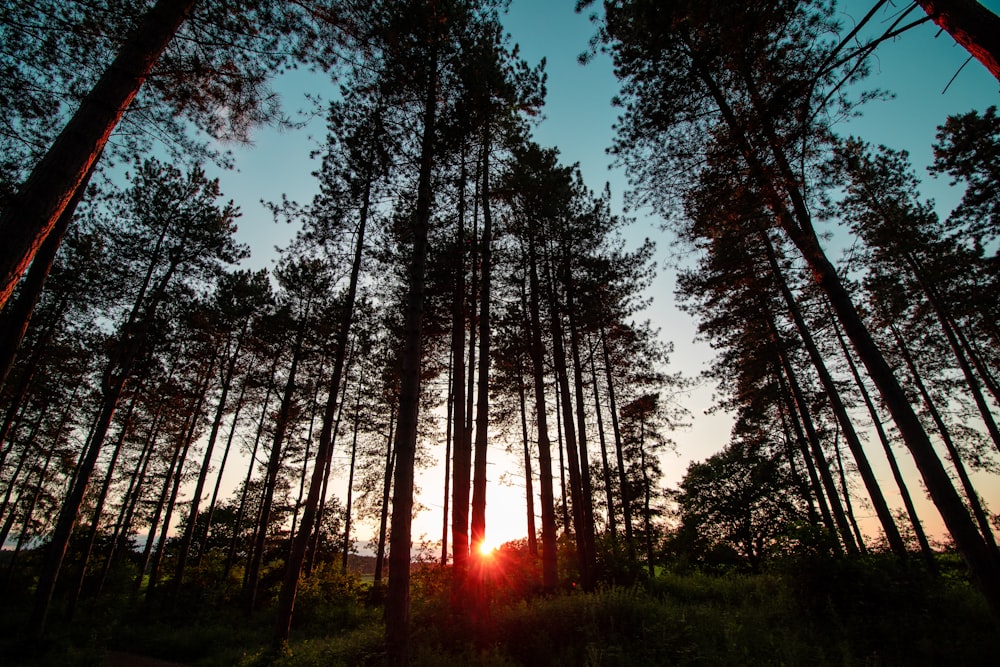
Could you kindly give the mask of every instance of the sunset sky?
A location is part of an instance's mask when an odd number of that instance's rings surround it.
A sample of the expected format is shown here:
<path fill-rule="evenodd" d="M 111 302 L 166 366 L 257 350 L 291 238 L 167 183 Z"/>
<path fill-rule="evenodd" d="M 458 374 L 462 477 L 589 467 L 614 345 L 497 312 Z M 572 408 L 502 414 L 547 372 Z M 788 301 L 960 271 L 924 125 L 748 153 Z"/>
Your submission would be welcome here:
<path fill-rule="evenodd" d="M 576 62 L 595 29 L 587 17 L 573 13 L 574 0 L 513 0 L 505 24 L 527 63 L 547 59 L 548 95 L 543 118 L 533 134 L 541 145 L 558 147 L 565 163 L 578 162 L 587 184 L 597 191 L 608 181 L 620 212 L 627 185 L 621 169 L 612 169 L 605 148 L 611 144 L 617 112 L 610 103 L 618 88 L 608 58 L 600 55 L 585 67 Z M 962 193 L 948 187 L 947 179 L 932 179 L 926 174 L 936 127 L 950 114 L 983 109 L 998 101 L 998 83 L 974 60 L 961 69 L 968 53 L 928 23 L 878 50 L 868 85 L 892 92 L 894 99 L 870 104 L 862 110 L 863 116 L 837 126 L 841 135 L 854 134 L 870 141 L 908 150 L 926 183 L 925 196 L 936 200 L 943 215 Z M 275 224 L 258 200 L 279 201 L 283 194 L 302 203 L 309 200 L 316 186 L 310 172 L 317 166 L 307 155 L 326 134 L 321 118 L 299 132 L 258 131 L 253 146 L 234 149 L 238 171 L 220 173 L 223 192 L 243 208 L 239 236 L 253 248 L 252 267 L 273 266 L 273 245 L 283 245 L 294 230 Z M 652 217 L 640 211 L 632 213 L 637 219 L 626 235 L 634 245 L 647 236 L 657 239 L 661 269 L 650 294 L 655 301 L 645 314 L 675 346 L 671 369 L 694 377 L 711 357 L 707 345 L 694 342 L 695 322 L 674 307 L 674 266 L 685 261 Z M 692 426 L 672 434 L 678 451 L 663 458 L 666 485 L 676 485 L 690 461 L 706 458 L 727 442 L 730 420 L 724 415 L 705 416 L 714 387 L 702 384 L 682 400 L 692 413 Z M 509 471 L 509 482 L 521 484 L 519 469 L 500 454 L 491 456 L 488 502 L 488 541 L 499 542 L 525 536 L 523 487 L 499 484 L 502 472 Z M 416 518 L 413 534 L 439 540 L 441 529 L 441 491 L 443 487 L 443 445 L 431 453 L 440 465 L 420 472 L 417 483 L 422 492 L 418 499 L 427 509 Z M 300 108 L 305 91 L 323 96 L 335 88 L 323 77 L 299 71 L 278 82 L 288 110 Z M 872 3 L 854 1 L 840 7 L 844 25 L 865 13 Z M 977 480 L 988 502 L 1000 508 L 1000 492 L 995 478 Z M 932 533 L 941 531 L 935 513 L 926 511 Z M 849 244 L 842 234 L 834 238 L 831 249 Z M 330 484 L 343 499 L 345 480 Z M 994 11 L 1000 10 L 1000 0 L 983 3 Z M 893 506 L 900 504 L 894 492 L 888 497 Z"/>

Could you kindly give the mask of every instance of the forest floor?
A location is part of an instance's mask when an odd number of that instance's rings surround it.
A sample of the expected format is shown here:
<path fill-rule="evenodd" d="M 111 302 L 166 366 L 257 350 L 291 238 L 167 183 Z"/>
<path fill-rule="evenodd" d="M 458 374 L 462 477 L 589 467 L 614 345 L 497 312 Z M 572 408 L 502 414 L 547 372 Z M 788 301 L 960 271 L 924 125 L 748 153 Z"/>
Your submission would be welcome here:
<path fill-rule="evenodd" d="M 568 585 L 559 593 L 540 594 L 531 577 L 509 564 L 498 564 L 487 583 L 492 597 L 489 611 L 475 622 L 467 609 L 455 609 L 448 569 L 426 567 L 415 570 L 413 582 L 411 660 L 413 666 L 466 665 L 494 666 L 773 665 L 994 665 L 1000 625 L 955 558 L 942 559 L 942 573 L 932 577 L 919 564 L 874 557 L 852 561 L 831 559 L 793 563 L 761 574 L 666 568 L 655 578 L 626 585 L 606 584 L 587 594 Z M 301 585 L 290 644 L 277 654 L 268 647 L 274 618 L 268 606 L 248 616 L 239 603 L 238 588 L 225 591 L 195 584 L 173 600 L 134 601 L 112 590 L 101 600 L 82 600 L 73 622 L 61 622 L 58 608 L 45 644 L 27 645 L 22 635 L 31 593 L 27 587 L 0 597 L 0 664 L 29 667 L 327 667 L 384 664 L 382 609 L 369 587 L 338 572 L 321 571 Z"/>
<path fill-rule="evenodd" d="M 182 663 L 173 662 L 117 651 L 110 651 L 107 656 L 104 663 L 104 667 L 189 667 Z"/>

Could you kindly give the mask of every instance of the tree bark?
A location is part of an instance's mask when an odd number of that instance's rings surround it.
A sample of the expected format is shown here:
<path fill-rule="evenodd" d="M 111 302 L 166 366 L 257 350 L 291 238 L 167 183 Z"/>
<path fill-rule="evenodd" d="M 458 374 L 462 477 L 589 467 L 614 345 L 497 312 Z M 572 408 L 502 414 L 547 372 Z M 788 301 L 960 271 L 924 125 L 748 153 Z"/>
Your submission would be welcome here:
<path fill-rule="evenodd" d="M 0 237 L 5 239 L 4 249 L 0 253 L 0 308 L 6 303 L 15 286 L 102 151 L 111 133 L 194 5 L 196 0 L 158 0 L 124 43 L 114 60 L 101 76 L 45 155 L 35 167 L 9 208 L 0 217 Z"/>
<path fill-rule="evenodd" d="M 435 162 L 438 83 L 437 76 L 437 42 L 431 45 L 425 93 L 416 207 L 413 220 L 411 253 L 401 355 L 399 411 L 395 448 L 394 488 L 390 534 L 389 574 L 385 616 L 387 659 L 392 667 L 402 667 L 408 664 L 410 560 L 415 461 L 422 361 L 422 328 L 428 236 L 433 195 L 432 176 Z"/>
<path fill-rule="evenodd" d="M 865 452 L 837 388 L 802 314 L 797 302 L 788 285 L 779 266 L 771 239 L 764 233 L 763 244 L 770 268 L 776 284 L 780 291 L 808 353 L 853 456 L 867 491 L 892 551 L 900 558 L 906 559 L 906 548 Z M 864 552 L 863 542 L 859 534 L 858 541 L 859 548 Z M 843 490 L 849 505 L 846 482 Z M 854 517 L 852 511 L 848 517 Z"/>
<path fill-rule="evenodd" d="M 893 477 L 896 483 L 919 545 L 922 556 L 930 572 L 936 573 L 938 569 L 929 542 L 923 529 L 908 489 L 875 406 L 864 384 L 863 380 L 851 355 L 835 317 L 830 312 L 830 319 L 839 342 L 843 354 L 871 418 L 889 463 Z"/>
<path fill-rule="evenodd" d="M 288 640 L 298 583 L 314 529 L 318 535 L 314 551 L 318 548 L 318 540 L 321 497 L 325 497 L 325 489 L 334 446 L 334 416 L 338 404 L 342 409 L 343 401 L 339 393 L 348 355 L 347 345 L 352 325 L 358 284 L 362 263 L 366 227 L 371 196 L 372 176 L 370 170 L 366 176 L 347 296 L 337 334 L 334 364 L 320 432 L 320 437 L 300 526 L 294 536 L 279 597 L 274 642 L 279 646 Z"/>
<path fill-rule="evenodd" d="M 528 248 L 530 344 L 529 351 L 532 367 L 533 389 L 538 446 L 542 536 L 542 561 L 543 587 L 550 591 L 558 585 L 556 521 L 551 452 L 547 421 L 547 407 L 545 399 L 545 371 L 540 310 L 540 285 L 537 266 L 538 261 L 534 235 L 529 233 Z"/>
<path fill-rule="evenodd" d="M 0 386 L 4 385 L 31 320 L 33 312 L 41 296 L 46 279 L 51 270 L 58 250 L 78 206 L 84 195 L 97 163 L 95 159 L 85 174 L 66 207 L 61 213 L 51 231 L 45 238 L 32 261 L 17 297 L 7 308 L 3 308 L 0 318 Z"/>
<path fill-rule="evenodd" d="M 916 0 L 935 24 L 950 34 L 953 39 L 984 65 L 993 76 L 1000 81 L 1000 17 L 975 0 Z"/>
<path fill-rule="evenodd" d="M 476 426 L 473 469 L 473 489 L 471 523 L 471 555 L 475 558 L 481 557 L 481 549 L 485 540 L 486 524 L 487 453 L 489 417 L 489 380 L 491 336 L 490 303 L 492 268 L 492 222 L 489 181 L 489 122 L 484 129 L 481 194 L 483 218 L 479 320 L 479 358 L 476 412 Z"/>

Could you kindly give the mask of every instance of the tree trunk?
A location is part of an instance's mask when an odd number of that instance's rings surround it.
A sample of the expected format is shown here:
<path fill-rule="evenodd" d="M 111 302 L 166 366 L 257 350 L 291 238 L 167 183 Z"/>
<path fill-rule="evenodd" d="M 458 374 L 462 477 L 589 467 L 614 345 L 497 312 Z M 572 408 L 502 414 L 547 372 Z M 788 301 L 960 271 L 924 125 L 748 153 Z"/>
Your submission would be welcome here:
<path fill-rule="evenodd" d="M 808 409 L 808 405 L 790 361 L 783 348 L 773 316 L 767 311 L 766 316 L 772 342 L 784 373 L 799 419 L 800 425 L 804 428 L 811 451 L 813 460 L 817 468 L 827 496 L 838 531 L 849 555 L 857 555 L 858 547 L 853 538 L 850 525 L 841 502 L 826 458 L 822 450 L 817 432 Z"/>
<path fill-rule="evenodd" d="M 199 548 L 193 565 L 198 566 L 207 549 L 208 542 L 211 531 L 212 523 L 220 489 L 226 465 L 237 428 L 240 414 L 243 408 L 248 382 L 246 377 L 241 385 L 240 395 L 236 403 L 226 443 L 219 466 L 211 499 L 205 514 L 204 528 L 199 538 Z"/>
<path fill-rule="evenodd" d="M 4 385 L 11 369 L 24 336 L 28 328 L 34 310 L 41 296 L 46 279 L 51 270 L 60 245 L 78 206 L 84 195 L 97 163 L 96 159 L 91 165 L 65 208 L 59 216 L 52 230 L 45 238 L 31 263 L 16 299 L 7 308 L 3 308 L 0 318 L 0 386 Z"/>
<path fill-rule="evenodd" d="M 839 475 L 843 500 L 847 517 L 853 532 L 859 550 L 862 555 L 867 555 L 868 552 L 863 535 L 856 520 L 848 482 L 839 444 L 839 428 L 835 431 L 833 447 Z"/>
<path fill-rule="evenodd" d="M 469 554 L 469 518 L 471 469 L 472 461 L 471 444 L 466 426 L 465 306 L 465 209 L 466 169 L 465 154 L 463 149 L 459 186 L 459 197 L 457 207 L 458 221 L 455 245 L 456 249 L 455 277 L 452 294 L 451 350 L 453 361 L 451 393 L 453 397 L 453 422 L 452 429 L 454 441 L 453 453 L 452 520 L 453 583 L 456 593 L 465 580 Z"/>
<path fill-rule="evenodd" d="M 334 365 L 322 422 L 318 447 L 300 526 L 294 536 L 279 597 L 274 639 L 275 644 L 280 646 L 288 640 L 298 583 L 314 529 L 317 535 L 313 553 L 318 549 L 321 508 L 321 498 L 325 498 L 325 492 L 334 446 L 334 417 L 337 406 L 344 407 L 339 394 L 348 354 L 347 345 L 352 325 L 359 277 L 361 270 L 367 221 L 371 195 L 372 177 L 369 171 L 366 176 L 347 296 L 337 334 Z M 336 421 L 339 427 L 339 414 Z"/>
<path fill-rule="evenodd" d="M 492 223 L 489 181 L 489 122 L 484 129 L 481 196 L 483 216 L 479 321 L 479 358 L 473 474 L 473 489 L 471 523 L 471 555 L 479 559 L 485 538 L 486 524 L 487 453 L 489 416 L 489 380 L 491 336 L 490 303 L 492 268 Z"/>
<path fill-rule="evenodd" d="M 779 266 L 771 240 L 765 233 L 762 240 L 774 280 L 784 300 L 828 398 L 831 407 L 843 432 L 867 491 L 892 551 L 900 558 L 905 559 L 907 555 L 906 548 L 862 445 L 841 398 L 840 393 L 830 374 L 799 308 L 798 304 L 787 283 Z M 866 551 L 859 535 L 858 544 L 861 551 Z M 847 502 L 847 488 L 845 483 L 844 491 Z M 853 511 L 849 516 L 853 517 Z"/>
<path fill-rule="evenodd" d="M 386 446 L 385 472 L 383 478 L 383 489 L 380 516 L 380 521 L 377 544 L 375 570 L 373 580 L 373 587 L 377 590 L 381 588 L 384 565 L 390 498 L 393 477 L 395 458 L 395 451 L 393 446 L 396 411 L 394 405 L 390 416 L 389 431 Z"/>
<path fill-rule="evenodd" d="M 111 133 L 194 5 L 196 0 L 158 0 L 124 43 L 112 63 L 105 71 L 18 192 L 13 204 L 0 217 L 0 237 L 5 239 L 4 249 L 0 254 L 0 308 L 6 303 L 20 277 L 24 272 L 102 151 Z M 31 625 L 40 627 L 36 619 Z"/>
<path fill-rule="evenodd" d="M 613 550 L 617 553 L 618 545 L 617 522 L 613 496 L 613 487 L 603 418 L 596 370 L 595 351 L 592 338 L 590 338 L 590 372 L 594 404 L 601 455 L 602 472 L 607 508 L 607 530 L 611 540 Z"/>
<path fill-rule="evenodd" d="M 193 493 L 185 527 L 179 547 L 178 556 L 174 579 L 175 590 L 182 585 L 187 562 L 198 520 L 201 498 L 207 478 L 216 441 L 222 421 L 233 376 L 242 345 L 242 341 L 249 325 L 249 319 L 244 324 L 236 344 L 236 348 L 225 371 L 221 386 L 221 391 L 199 473 Z"/>
<path fill-rule="evenodd" d="M 138 505 L 149 463 L 151 459 L 163 409 L 164 403 L 160 402 L 150 425 L 148 434 L 139 457 L 139 464 L 129 483 L 129 487 L 124 495 L 122 504 L 111 540 L 111 550 L 105 557 L 96 592 L 97 597 L 102 592 L 113 561 L 125 550 L 130 532 L 135 510 Z"/>
<path fill-rule="evenodd" d="M 148 324 L 163 296 L 177 264 L 171 263 L 154 292 L 141 322 L 136 323 L 136 317 L 144 296 L 144 290 L 140 293 L 132 312 L 129 323 L 125 325 L 121 340 L 107 368 L 103 381 L 103 405 L 88 442 L 85 454 L 76 470 L 76 477 L 63 504 L 50 542 L 46 550 L 36 589 L 34 603 L 28 623 L 28 634 L 40 638 L 44 633 L 49 608 L 65 554 L 84 498 L 91 474 L 95 468 L 106 436 L 125 385 L 131 373 L 133 363 L 144 345 Z"/>
<path fill-rule="evenodd" d="M 412 252 L 410 262 L 401 355 L 399 413 L 395 447 L 396 460 L 390 536 L 389 575 L 385 617 L 387 658 L 392 667 L 408 665 L 410 555 L 415 453 L 417 436 L 422 360 L 422 326 L 424 302 L 426 258 L 428 253 L 428 235 L 433 194 L 432 181 L 435 153 L 437 99 L 438 91 L 436 45 L 432 49 L 428 65 L 416 207 L 412 227 Z"/>
<path fill-rule="evenodd" d="M 243 521 L 246 515 L 246 508 L 248 495 L 258 451 L 268 413 L 270 398 L 274 388 L 275 375 L 279 356 L 275 355 L 274 362 L 271 367 L 267 389 L 257 426 L 254 442 L 248 463 L 247 472 L 243 485 L 232 536 L 224 565 L 222 583 L 227 580 L 232 567 L 235 563 L 237 546 L 239 542 Z"/>
<path fill-rule="evenodd" d="M 350 538 L 352 511 L 352 501 L 357 445 L 360 418 L 360 408 L 362 388 L 362 384 L 359 377 L 356 397 L 351 449 L 349 472 L 345 505 L 345 521 L 342 554 L 342 574 L 347 575 L 348 560 L 350 547 Z"/>
<path fill-rule="evenodd" d="M 602 324 L 600 332 L 605 369 L 605 377 L 608 391 L 609 409 L 612 420 L 612 426 L 615 442 L 615 450 L 619 477 L 618 482 L 625 526 L 626 547 L 629 560 L 635 563 L 636 557 L 631 509 L 631 499 L 628 492 L 628 484 L 625 467 L 622 441 L 615 394 L 614 383 L 611 368 L 610 350 L 607 341 L 605 328 Z"/>
<path fill-rule="evenodd" d="M 934 23 L 951 35 L 953 39 L 984 65 L 993 76 L 1000 81 L 1000 17 L 975 0 L 917 0 L 917 4 L 921 6 Z"/>
<path fill-rule="evenodd" d="M 535 517 L 533 482 L 533 475 L 527 423 L 527 412 L 524 373 L 522 362 L 522 355 L 518 351 L 516 363 L 517 388 L 522 435 L 523 455 L 523 461 L 525 473 L 525 483 L 527 542 L 529 553 L 533 559 L 537 559 L 538 555 L 537 538 L 537 531 Z"/>
<path fill-rule="evenodd" d="M 835 317 L 830 313 L 831 322 L 850 370 L 871 418 L 885 453 L 920 548 L 922 556 L 930 572 L 937 573 L 938 569 L 929 542 L 923 529 L 914 505 L 879 415 L 847 346 Z"/>
<path fill-rule="evenodd" d="M 1000 557 L 991 525 L 959 452 L 942 417 L 923 382 L 910 351 L 895 326 L 891 324 L 891 328 L 896 339 L 898 349 L 904 358 L 913 380 L 940 434 L 961 482 L 979 529 L 989 547 Z"/>
<path fill-rule="evenodd" d="M 78 575 L 75 583 L 71 588 L 70 598 L 68 602 L 66 616 L 68 620 L 72 620 L 78 600 L 81 594 L 90 560 L 98 532 L 101 518 L 109 491 L 113 481 L 115 467 L 131 427 L 131 421 L 138 395 L 133 395 L 123 420 L 120 433 L 107 466 L 105 477 L 97 498 L 81 560 L 78 565 Z"/>
<path fill-rule="evenodd" d="M 590 580 L 584 582 L 585 586 L 593 586 L 596 567 L 596 547 L 593 493 L 591 480 L 586 432 L 586 413 L 585 408 L 583 370 L 579 344 L 580 334 L 576 320 L 574 298 L 575 284 L 571 274 L 567 278 L 567 309 L 569 329 L 570 351 L 574 373 L 575 404 L 577 423 L 577 436 L 581 477 L 582 504 L 585 510 L 584 521 L 584 537 L 589 565 L 591 569 Z"/>
<path fill-rule="evenodd" d="M 553 590 L 558 585 L 556 520 L 551 453 L 547 422 L 547 407 L 545 399 L 545 370 L 540 311 L 540 284 L 537 267 L 538 261 L 534 236 L 529 233 L 528 248 L 530 344 L 529 350 L 532 366 L 533 389 L 538 446 L 542 536 L 542 558 L 543 588 Z"/>
<path fill-rule="evenodd" d="M 291 418 L 291 410 L 295 395 L 297 370 L 303 354 L 303 342 L 308 324 L 310 307 L 308 305 L 299 322 L 290 365 L 281 402 L 275 423 L 275 431 L 271 447 L 266 471 L 259 519 L 254 547 L 248 568 L 245 589 L 247 600 L 247 610 L 251 612 L 255 609 L 259 579 L 270 520 L 274 494 L 280 470 L 285 435 Z"/>

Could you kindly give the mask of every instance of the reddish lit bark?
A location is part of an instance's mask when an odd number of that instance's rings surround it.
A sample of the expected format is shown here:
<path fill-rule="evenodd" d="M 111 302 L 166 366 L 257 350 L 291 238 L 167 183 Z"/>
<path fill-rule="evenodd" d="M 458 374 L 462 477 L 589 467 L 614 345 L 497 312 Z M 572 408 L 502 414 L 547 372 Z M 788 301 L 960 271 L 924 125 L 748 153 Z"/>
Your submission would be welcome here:
<path fill-rule="evenodd" d="M 915 0 L 921 6 L 934 23 L 951 35 L 953 39 L 984 65 L 993 76 L 1000 81 L 1000 17 L 975 0 Z"/>
<path fill-rule="evenodd" d="M 149 11 L 122 46 L 115 59 L 102 75 L 45 155 L 35 167 L 9 208 L 0 217 L 0 237 L 5 241 L 0 256 L 0 308 L 6 303 L 20 277 L 27 268 L 105 146 L 110 135 L 197 0 L 159 0 Z"/>

